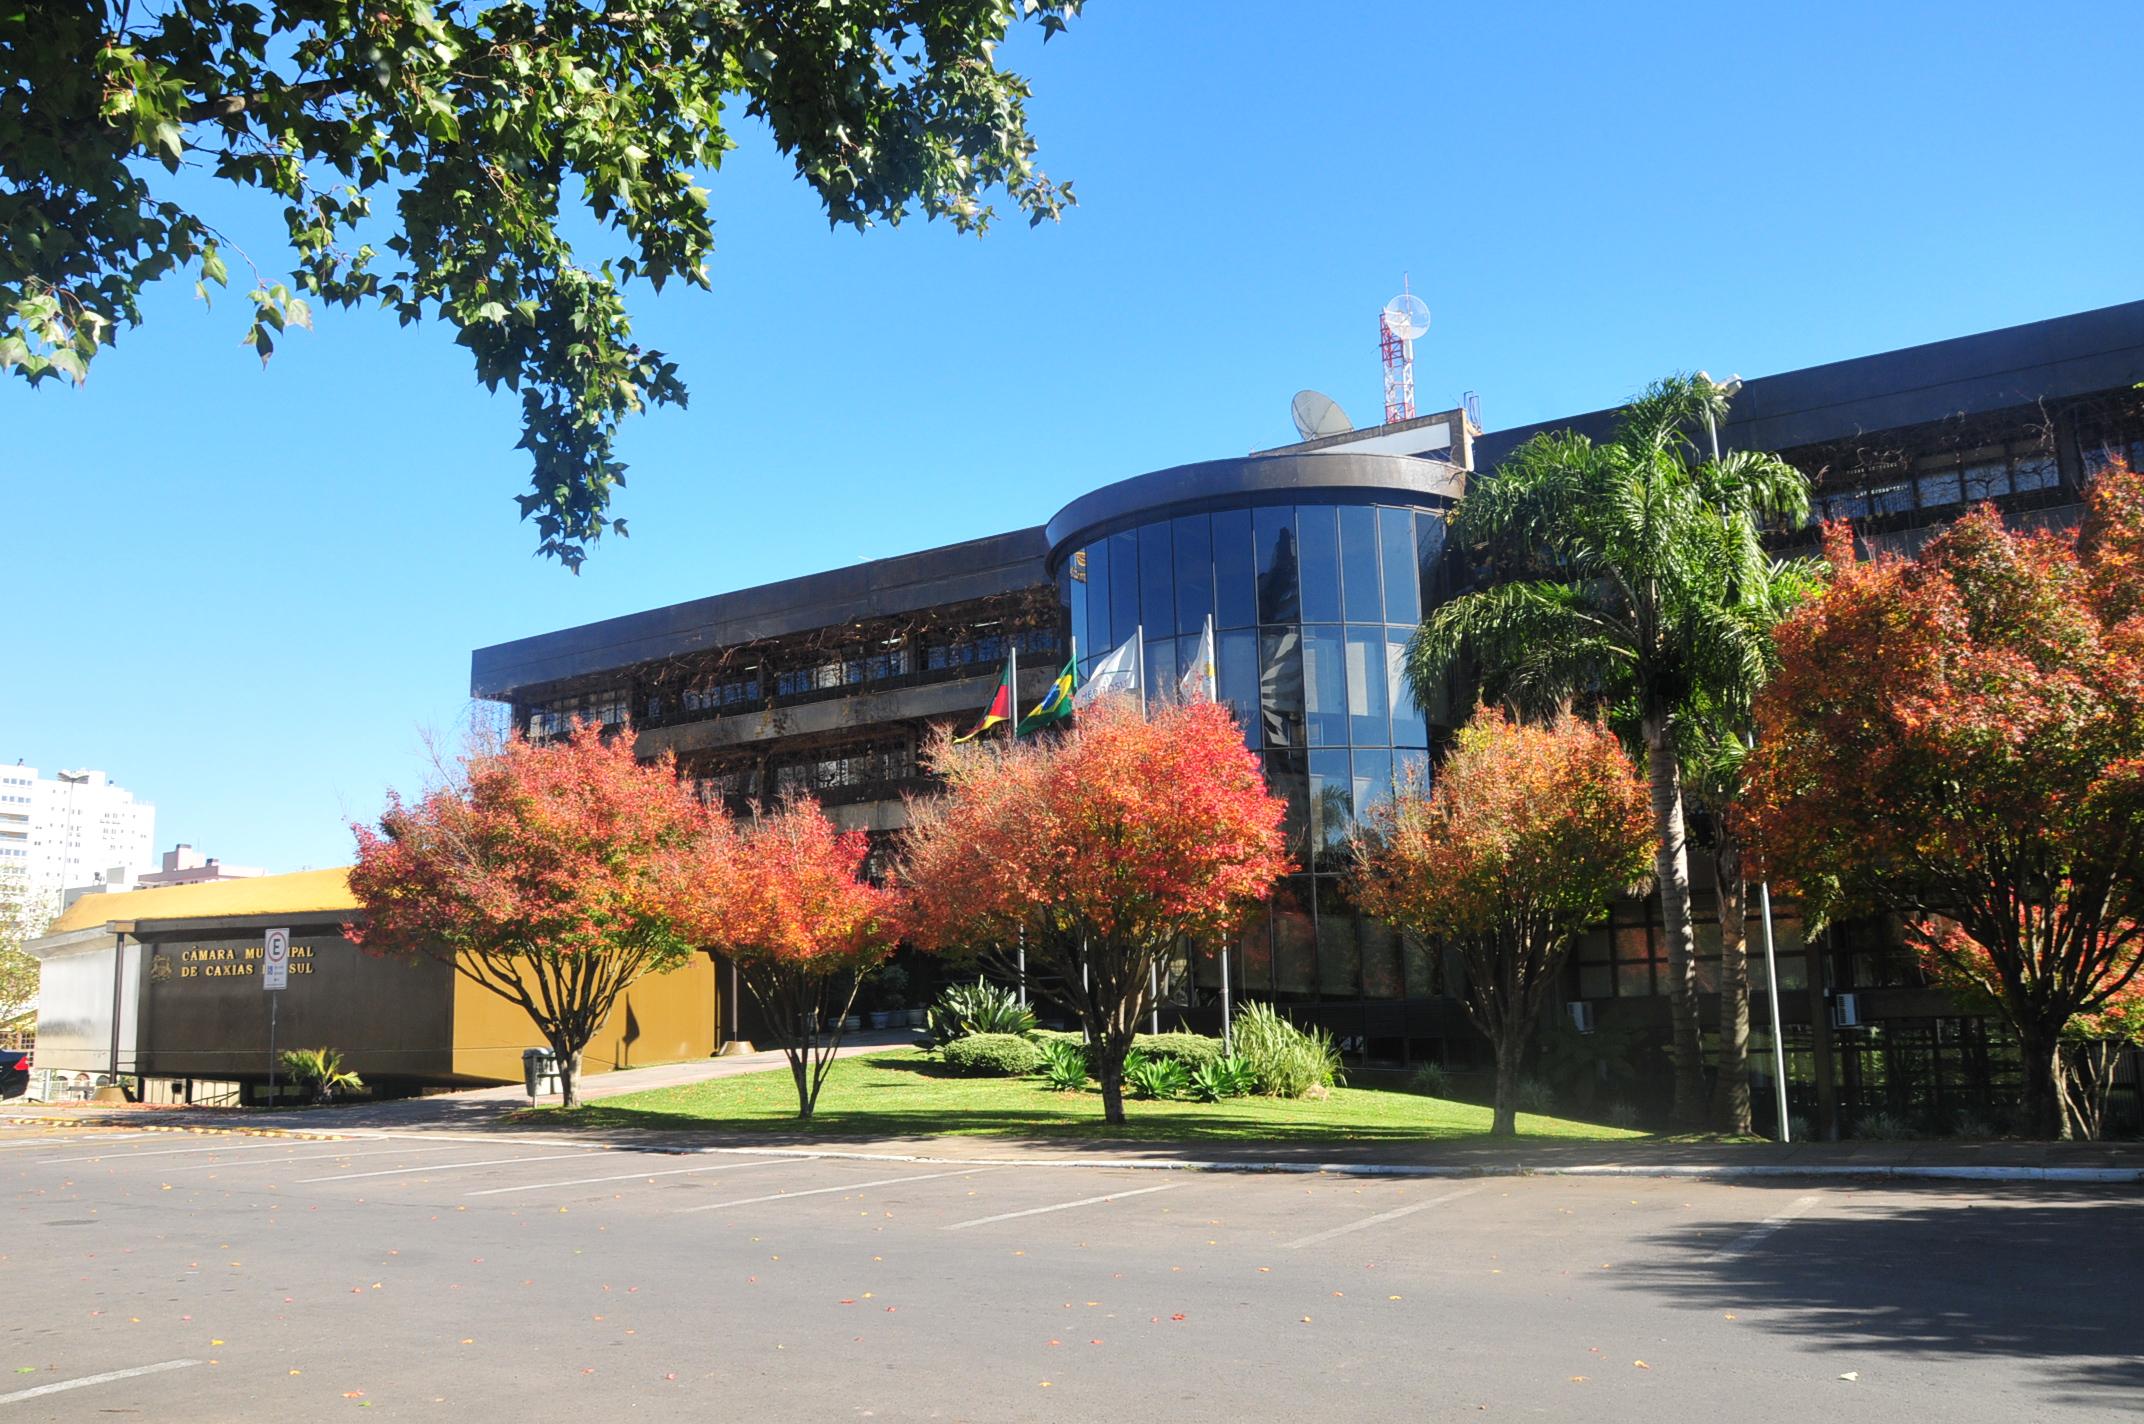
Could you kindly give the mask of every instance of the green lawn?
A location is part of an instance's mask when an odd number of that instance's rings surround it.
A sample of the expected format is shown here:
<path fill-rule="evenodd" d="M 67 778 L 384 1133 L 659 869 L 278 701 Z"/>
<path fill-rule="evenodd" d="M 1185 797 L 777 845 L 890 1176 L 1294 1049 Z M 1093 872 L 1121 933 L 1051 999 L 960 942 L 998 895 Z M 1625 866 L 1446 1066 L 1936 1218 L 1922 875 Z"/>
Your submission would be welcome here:
<path fill-rule="evenodd" d="M 1128 1124 L 1114 1129 L 1103 1124 L 1098 1090 L 1062 1094 L 1043 1089 L 1035 1079 L 958 1077 L 919 1050 L 899 1049 L 838 1060 L 809 1125 L 798 1122 L 793 1079 L 784 1069 L 617 1097 L 573 1110 L 537 1109 L 517 1115 L 518 1125 L 803 1132 L 818 1136 L 898 1136 L 959 1135 L 1200 1141 L 1454 1141 L 1485 1136 L 1492 1117 L 1487 1107 L 1379 1088 L 1340 1088 L 1323 1101 L 1235 1098 L 1214 1104 L 1170 1101 L 1128 1101 Z M 1522 1114 L 1517 1123 L 1522 1139 L 1599 1141 L 1640 1139 L 1644 1134 L 1589 1123 Z"/>

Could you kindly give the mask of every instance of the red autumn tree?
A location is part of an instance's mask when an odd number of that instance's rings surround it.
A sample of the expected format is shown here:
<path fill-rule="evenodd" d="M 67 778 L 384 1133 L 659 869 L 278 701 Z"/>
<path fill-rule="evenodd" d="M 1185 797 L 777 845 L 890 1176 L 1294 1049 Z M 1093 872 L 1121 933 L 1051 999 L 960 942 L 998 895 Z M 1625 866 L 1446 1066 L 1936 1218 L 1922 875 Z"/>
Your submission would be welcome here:
<path fill-rule="evenodd" d="M 2037 1137 L 2067 1136 L 2062 1038 L 2074 1019 L 2099 1013 L 2144 971 L 2144 624 L 2136 552 L 2144 543 L 2144 497 L 2137 474 L 2117 467 L 2095 482 L 2082 535 L 2008 531 L 1990 506 L 1971 512 L 1909 561 L 1889 556 L 1858 564 L 1846 526 L 1826 529 L 1832 584 L 1780 628 L 1781 672 L 1756 703 L 1758 734 L 1745 801 L 1748 830 L 1768 870 L 1823 914 L 1889 912 L 1901 916 L 1939 980 L 1977 985 L 2018 1032 L 2025 1060 L 2024 1126 Z"/>
<path fill-rule="evenodd" d="M 729 956 L 742 982 L 783 1037 L 783 1047 L 797 1088 L 800 1118 L 810 1119 L 838 1048 L 841 1028 L 863 976 L 886 958 L 896 937 L 894 897 L 862 878 L 869 842 L 864 831 L 837 832 L 814 800 L 795 797 L 739 826 L 712 816 L 704 836 L 682 859 L 675 906 L 678 925 L 693 941 Z"/>
<path fill-rule="evenodd" d="M 1567 714 L 1546 725 L 1519 723 L 1500 710 L 1478 710 L 1439 767 L 1426 797 L 1412 780 L 1363 816 L 1355 835 L 1354 892 L 1364 911 L 1460 952 L 1468 970 L 1464 1001 L 1469 1018 L 1491 1043 L 1495 1066 L 1493 1136 L 1514 1135 L 1521 1057 L 1573 940 L 1602 917 L 1611 897 L 1644 881 L 1656 845 L 1649 791 L 1613 733 Z"/>
<path fill-rule="evenodd" d="M 671 917 L 674 856 L 698 837 L 706 817 L 667 759 L 637 762 L 629 735 L 605 740 L 596 726 L 582 725 L 568 738 L 538 744 L 519 738 L 465 755 L 452 781 L 409 804 L 393 792 L 377 827 L 354 825 L 358 856 L 348 878 L 365 920 L 344 930 L 349 939 L 374 952 L 434 957 L 485 989 L 523 1007 L 559 1061 L 564 1106 L 577 1106 L 580 1054 L 610 1016 L 619 996 L 641 976 L 674 968 L 693 952 Z"/>
<path fill-rule="evenodd" d="M 1029 964 L 1042 971 L 1037 990 L 1075 1014 L 1095 1048 L 1106 1121 L 1123 1123 L 1123 1064 L 1150 999 L 1151 972 L 1184 942 L 1210 942 L 1229 930 L 1289 867 L 1281 831 L 1284 804 L 1267 792 L 1258 764 L 1226 708 L 1210 702 L 1160 705 L 1146 714 L 1130 699 L 1106 698 L 1082 713 L 1065 736 L 985 745 L 932 741 L 927 760 L 946 782 L 945 794 L 912 804 L 901 877 L 910 899 L 909 935 L 921 948 L 976 954 L 1024 939 Z"/>

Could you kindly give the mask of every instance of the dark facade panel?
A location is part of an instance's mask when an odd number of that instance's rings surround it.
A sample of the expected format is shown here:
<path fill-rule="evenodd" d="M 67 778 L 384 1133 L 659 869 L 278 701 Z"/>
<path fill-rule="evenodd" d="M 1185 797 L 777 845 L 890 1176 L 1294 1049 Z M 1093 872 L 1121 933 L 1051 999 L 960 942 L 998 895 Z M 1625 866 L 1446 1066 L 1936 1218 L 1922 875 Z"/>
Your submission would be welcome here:
<path fill-rule="evenodd" d="M 1072 548 L 1125 529 L 1174 516 L 1262 505 L 1286 505 L 1317 501 L 1370 502 L 1382 495 L 1399 504 L 1438 504 L 1461 496 L 1467 472 L 1456 466 L 1417 457 L 1338 450 L 1260 455 L 1194 463 L 1135 476 L 1098 489 L 1069 503 L 1045 527 L 1053 568 Z"/>
<path fill-rule="evenodd" d="M 1786 450 L 1855 436 L 2132 386 L 2144 378 L 2144 302 L 2133 303 L 1747 380 L 1722 431 L 1723 444 L 1739 448 Z M 1609 434 L 1616 411 L 1602 410 L 1485 435 L 1476 441 L 1477 468 L 1491 469 L 1533 434 L 1569 428 L 1599 439 Z"/>
<path fill-rule="evenodd" d="M 887 617 L 1046 584 L 1044 530 L 1032 528 L 768 584 L 479 649 L 472 655 L 471 696 L 503 700 L 517 691 L 615 671 L 646 662 L 875 617 Z"/>

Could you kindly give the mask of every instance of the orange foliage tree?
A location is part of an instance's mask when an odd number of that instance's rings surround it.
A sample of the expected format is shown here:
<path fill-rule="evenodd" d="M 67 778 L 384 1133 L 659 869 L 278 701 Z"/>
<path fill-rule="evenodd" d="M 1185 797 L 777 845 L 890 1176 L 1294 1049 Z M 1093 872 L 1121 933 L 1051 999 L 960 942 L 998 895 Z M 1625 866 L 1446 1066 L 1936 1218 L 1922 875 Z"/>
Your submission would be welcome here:
<path fill-rule="evenodd" d="M 701 839 L 682 856 L 674 907 L 678 924 L 696 943 L 725 953 L 781 1038 L 797 1089 L 800 1118 L 810 1119 L 839 1046 L 841 1029 L 863 976 L 887 957 L 897 936 L 894 897 L 863 879 L 868 840 L 864 831 L 837 832 L 814 800 L 792 797 L 740 826 L 712 815 Z"/>
<path fill-rule="evenodd" d="M 1781 672 L 1757 701 L 1758 744 L 1747 771 L 1746 823 L 1769 874 L 1790 883 L 1819 914 L 1889 912 L 1901 916 L 1935 979 L 1985 995 L 2018 1032 L 2025 1059 L 2024 1127 L 2038 1137 L 2070 1134 L 2062 1041 L 2075 1019 L 2101 1014 L 2144 968 L 2144 563 L 2144 489 L 2137 474 L 2117 466 L 2095 481 L 2082 534 L 2011 532 L 1988 506 L 1970 513 L 1909 560 L 1888 556 L 1857 564 L 1849 529 L 1833 525 L 1825 534 L 1835 577 L 1825 593 L 1780 628 Z"/>
<path fill-rule="evenodd" d="M 1231 929 L 1289 867 L 1281 831 L 1283 803 L 1267 792 L 1258 764 L 1226 708 L 1210 702 L 1162 705 L 1146 714 L 1130 699 L 1106 698 L 1084 711 L 1067 735 L 1009 743 L 957 745 L 940 735 L 928 749 L 928 762 L 946 780 L 945 795 L 913 802 L 900 875 L 910 901 L 909 935 L 920 948 L 977 954 L 1024 939 L 1029 964 L 1041 971 L 1037 991 L 1074 1013 L 1093 1044 L 1106 1121 L 1123 1123 L 1123 1064 L 1150 999 L 1151 972 L 1183 943 L 1212 943 Z"/>
<path fill-rule="evenodd" d="M 1649 791 L 1613 733 L 1567 714 L 1547 725 L 1520 724 L 1501 710 L 1477 710 L 1438 769 L 1427 796 L 1411 778 L 1391 800 L 1370 807 L 1355 831 L 1354 893 L 1365 911 L 1460 952 L 1468 970 L 1464 1001 L 1469 1018 L 1491 1043 L 1495 1066 L 1493 1136 L 1513 1135 L 1522 1054 L 1574 938 L 1602 918 L 1612 895 L 1643 882 L 1656 845 Z"/>
<path fill-rule="evenodd" d="M 674 968 L 693 952 L 671 913 L 675 856 L 699 837 L 707 815 L 677 778 L 669 758 L 643 764 L 635 759 L 630 735 L 605 740 L 594 725 L 582 725 L 569 738 L 538 744 L 519 738 L 465 755 L 450 781 L 410 804 L 393 792 L 377 826 L 354 825 L 358 857 L 348 879 L 365 918 L 344 928 L 348 938 L 372 952 L 432 958 L 525 1010 L 558 1059 L 564 1106 L 577 1106 L 580 1057 L 625 990 L 641 976 Z"/>

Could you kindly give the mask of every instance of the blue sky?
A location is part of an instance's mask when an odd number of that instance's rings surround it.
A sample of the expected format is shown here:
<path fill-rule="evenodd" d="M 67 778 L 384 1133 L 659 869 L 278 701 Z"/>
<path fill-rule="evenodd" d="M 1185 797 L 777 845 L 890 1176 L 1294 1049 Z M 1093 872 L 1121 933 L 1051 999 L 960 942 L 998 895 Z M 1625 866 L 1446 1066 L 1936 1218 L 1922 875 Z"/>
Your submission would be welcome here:
<path fill-rule="evenodd" d="M 263 371 L 237 340 L 240 300 L 204 312 L 184 284 L 169 284 L 81 390 L 0 385 L 6 560 L 18 610 L 0 703 L 0 760 L 102 768 L 159 806 L 158 838 L 280 871 L 347 860 L 347 818 L 376 815 L 385 789 L 424 779 L 423 731 L 461 723 L 472 647 L 747 585 L 1044 521 L 1076 493 L 1140 471 L 1285 442 L 1291 393 L 1315 385 L 1367 423 L 1379 413 L 1375 313 L 1406 272 L 1435 315 L 1416 362 L 1424 410 L 1476 390 L 1492 430 L 1609 405 L 1672 369 L 1760 374 L 2144 297 L 2136 121 L 2119 85 L 2144 33 L 2136 4 L 1925 5 L 1669 6 L 1093 2 L 1065 37 L 1007 50 L 1033 81 L 1043 164 L 1082 200 L 1062 225 L 963 239 L 943 227 L 830 233 L 811 196 L 752 132 L 711 183 L 719 242 L 712 293 L 635 294 L 639 332 L 680 361 L 693 404 L 636 421 L 623 441 L 631 539 L 602 545 L 578 579 L 538 560 L 510 499 L 525 483 L 512 402 L 483 394 L 443 328 L 400 329 L 379 314 L 325 312 Z M 272 214 L 204 190 L 211 212 L 273 266 Z"/>

